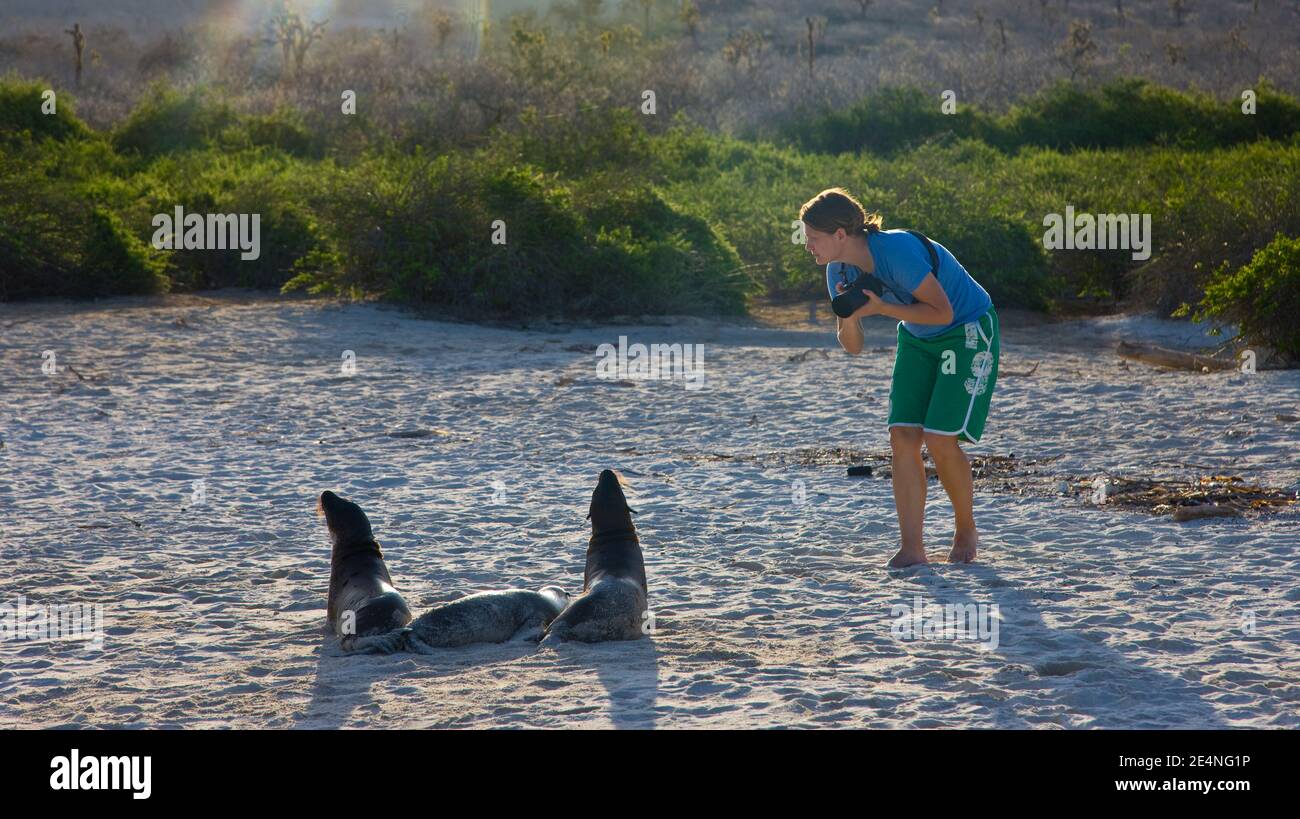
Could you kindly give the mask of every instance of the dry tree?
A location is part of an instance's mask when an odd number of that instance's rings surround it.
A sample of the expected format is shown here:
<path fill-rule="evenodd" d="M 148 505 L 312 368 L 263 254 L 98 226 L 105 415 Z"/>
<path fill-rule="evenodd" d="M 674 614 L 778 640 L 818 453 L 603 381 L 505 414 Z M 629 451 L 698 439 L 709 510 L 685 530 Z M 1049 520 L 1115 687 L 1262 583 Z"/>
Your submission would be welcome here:
<path fill-rule="evenodd" d="M 1069 32 L 1058 48 L 1058 58 L 1070 71 L 1070 78 L 1072 83 L 1080 71 L 1086 71 L 1090 65 L 1097 51 L 1097 46 L 1091 37 L 1091 27 L 1089 23 L 1079 20 L 1071 21 Z"/>
<path fill-rule="evenodd" d="M 748 28 L 744 28 L 732 35 L 722 49 L 722 57 L 733 66 L 738 66 L 740 59 L 746 60 L 746 70 L 752 73 L 756 58 L 761 55 L 764 45 L 764 37 Z"/>
<path fill-rule="evenodd" d="M 284 70 L 287 76 L 291 58 L 296 72 L 301 73 L 305 57 L 312 44 L 323 37 L 323 31 L 329 20 L 314 22 L 308 27 L 297 12 L 287 1 L 278 3 L 269 20 L 270 36 L 267 41 L 270 44 L 279 44 L 282 50 Z"/>

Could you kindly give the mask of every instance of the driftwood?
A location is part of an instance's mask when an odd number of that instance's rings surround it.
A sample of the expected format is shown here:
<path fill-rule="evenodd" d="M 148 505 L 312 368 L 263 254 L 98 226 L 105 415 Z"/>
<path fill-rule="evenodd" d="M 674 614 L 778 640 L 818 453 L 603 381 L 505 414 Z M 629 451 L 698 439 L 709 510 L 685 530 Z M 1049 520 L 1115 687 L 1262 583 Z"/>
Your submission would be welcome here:
<path fill-rule="evenodd" d="M 1025 377 L 1033 375 L 1040 365 L 1041 361 L 1036 361 L 1029 370 L 1018 371 L 1006 370 L 999 373 L 1001 377 L 1012 376 Z"/>
<path fill-rule="evenodd" d="M 1152 345 L 1137 344 L 1119 340 L 1116 350 L 1117 354 L 1122 357 L 1161 367 L 1191 370 L 1199 372 L 1210 370 L 1229 370 L 1236 369 L 1237 365 L 1235 361 L 1227 361 L 1196 354 L 1173 350 Z"/>
<path fill-rule="evenodd" d="M 816 354 L 824 359 L 829 358 L 829 354 L 827 350 L 823 348 L 810 348 L 796 354 L 790 355 L 787 360 L 791 362 L 804 362 L 812 355 Z"/>
<path fill-rule="evenodd" d="M 1222 506 L 1215 504 L 1200 504 L 1202 505 L 1180 506 L 1173 513 L 1173 520 L 1179 522 L 1211 517 L 1241 517 L 1240 511 L 1230 506 Z"/>

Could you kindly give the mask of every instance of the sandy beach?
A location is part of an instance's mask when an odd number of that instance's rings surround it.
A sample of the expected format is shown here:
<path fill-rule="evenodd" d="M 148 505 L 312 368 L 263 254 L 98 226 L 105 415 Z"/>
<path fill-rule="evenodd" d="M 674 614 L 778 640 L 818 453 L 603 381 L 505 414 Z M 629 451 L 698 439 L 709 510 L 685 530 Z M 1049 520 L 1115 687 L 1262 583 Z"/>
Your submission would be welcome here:
<path fill-rule="evenodd" d="M 1185 373 L 1122 360 L 1113 351 L 1119 337 L 1190 349 L 1217 344 L 1199 326 L 1135 315 L 1056 322 L 1004 314 L 1001 369 L 984 438 L 968 454 L 1006 457 L 1007 471 L 977 478 L 975 509 L 983 540 L 976 564 L 946 565 L 952 511 L 936 479 L 929 483 L 925 538 L 932 565 L 898 573 L 883 568 L 897 546 L 892 488 L 877 457 L 889 452 L 885 418 L 896 323 L 869 318 L 864 355 L 844 355 L 825 304 L 816 324 L 798 311 L 748 322 L 684 319 L 512 329 L 430 320 L 389 306 L 231 294 L 0 305 L 0 602 L 103 604 L 102 647 L 75 640 L 0 640 L 0 728 L 661 727 L 1163 728 L 1300 727 L 1300 508 L 1193 522 L 1093 502 L 1087 483 L 1101 476 L 1190 479 L 1225 474 L 1294 492 L 1300 483 L 1300 371 Z M 344 656 L 324 626 L 330 548 L 314 498 L 330 488 L 367 510 L 395 582 L 416 611 L 482 589 L 558 585 L 579 592 L 587 537 L 586 506 L 600 469 L 624 474 L 645 554 L 655 632 L 638 642 L 542 647 L 524 642 L 450 649 L 438 655 Z M 703 344 L 704 387 L 689 390 L 682 379 L 599 379 L 596 345 L 629 342 Z M 996 643 L 896 635 L 897 606 L 996 605 Z M 847 477 L 849 463 L 876 464 L 873 477 Z"/>

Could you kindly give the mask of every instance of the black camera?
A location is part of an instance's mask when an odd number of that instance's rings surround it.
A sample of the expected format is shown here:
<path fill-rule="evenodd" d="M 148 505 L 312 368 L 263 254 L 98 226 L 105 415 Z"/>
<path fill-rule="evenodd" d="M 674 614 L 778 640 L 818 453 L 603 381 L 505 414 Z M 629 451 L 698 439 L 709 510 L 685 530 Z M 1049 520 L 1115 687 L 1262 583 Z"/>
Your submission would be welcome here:
<path fill-rule="evenodd" d="M 847 318 L 867 303 L 868 299 L 863 290 L 869 290 L 879 296 L 883 296 L 883 284 L 876 276 L 863 272 L 850 282 L 847 277 L 847 265 L 842 265 L 838 274 L 848 288 L 832 298 L 832 311 L 841 318 Z"/>

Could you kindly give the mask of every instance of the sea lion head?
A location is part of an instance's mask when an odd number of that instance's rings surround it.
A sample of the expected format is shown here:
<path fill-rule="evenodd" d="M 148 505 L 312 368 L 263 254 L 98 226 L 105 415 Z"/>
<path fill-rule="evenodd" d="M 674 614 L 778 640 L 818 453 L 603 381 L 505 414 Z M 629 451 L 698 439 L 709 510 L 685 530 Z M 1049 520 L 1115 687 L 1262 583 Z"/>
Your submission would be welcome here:
<path fill-rule="evenodd" d="M 555 608 L 556 615 L 568 605 L 570 598 L 570 594 L 558 586 L 548 585 L 540 588 L 539 593 L 549 601 Z"/>
<path fill-rule="evenodd" d="M 373 533 L 368 518 L 358 505 L 340 497 L 331 491 L 326 490 L 320 496 L 317 509 L 325 515 L 326 521 L 334 545 L 346 545 L 360 542 L 373 541 Z"/>
<path fill-rule="evenodd" d="M 623 479 L 611 469 L 605 469 L 600 474 L 597 485 L 593 493 L 588 516 L 592 523 L 592 534 L 598 535 L 608 532 L 634 528 L 630 515 L 635 512 L 627 503 L 623 490 Z"/>

